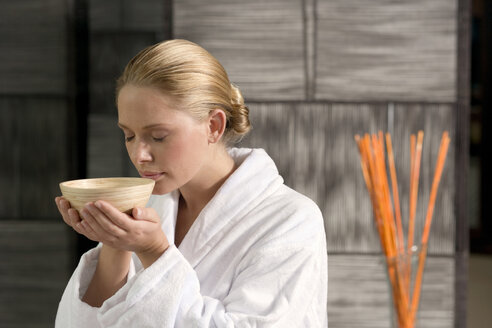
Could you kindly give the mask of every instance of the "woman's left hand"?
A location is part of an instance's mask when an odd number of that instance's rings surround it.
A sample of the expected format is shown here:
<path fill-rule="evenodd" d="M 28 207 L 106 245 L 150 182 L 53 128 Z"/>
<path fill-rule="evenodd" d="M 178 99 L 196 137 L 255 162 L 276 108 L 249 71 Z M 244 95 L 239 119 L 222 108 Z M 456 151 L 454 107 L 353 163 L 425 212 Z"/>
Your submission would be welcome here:
<path fill-rule="evenodd" d="M 132 212 L 133 217 L 121 212 L 107 202 L 99 200 L 95 202 L 86 204 L 80 213 L 83 220 L 79 223 L 80 229 L 86 232 L 85 234 L 94 236 L 96 240 L 114 248 L 135 252 L 139 257 L 146 268 L 161 256 L 169 246 L 169 242 L 161 228 L 160 219 L 154 209 L 150 208 L 134 208 Z"/>

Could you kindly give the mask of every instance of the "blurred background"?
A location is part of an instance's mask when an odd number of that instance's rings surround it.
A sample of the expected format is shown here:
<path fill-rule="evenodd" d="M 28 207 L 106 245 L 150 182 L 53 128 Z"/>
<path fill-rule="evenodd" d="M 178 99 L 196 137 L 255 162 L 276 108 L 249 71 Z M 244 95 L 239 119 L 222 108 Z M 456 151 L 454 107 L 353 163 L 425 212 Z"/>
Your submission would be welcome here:
<path fill-rule="evenodd" d="M 492 178 L 486 170 L 492 161 L 486 145 L 492 142 L 492 70 L 492 2 L 484 0 L 255 0 L 140 0 L 0 0 L 0 257 L 0 327 L 52 327 L 61 294 L 81 254 L 94 245 L 63 225 L 53 200 L 59 193 L 58 182 L 76 178 L 136 175 L 127 157 L 114 106 L 114 83 L 129 59 L 144 47 L 166 39 L 182 38 L 197 42 L 219 59 L 235 84 L 239 86 L 250 108 L 253 130 L 241 146 L 266 148 L 275 160 L 287 184 L 314 199 L 323 211 L 327 236 L 329 271 L 328 311 L 330 327 L 390 327 L 390 296 L 378 237 L 353 135 L 388 130 L 393 136 L 403 213 L 408 213 L 409 135 L 421 129 L 425 131 L 416 230 L 416 239 L 422 229 L 440 138 L 444 129 L 450 132 L 451 144 L 436 203 L 417 327 L 488 327 L 491 321 L 492 269 L 492 225 L 487 186 Z"/>

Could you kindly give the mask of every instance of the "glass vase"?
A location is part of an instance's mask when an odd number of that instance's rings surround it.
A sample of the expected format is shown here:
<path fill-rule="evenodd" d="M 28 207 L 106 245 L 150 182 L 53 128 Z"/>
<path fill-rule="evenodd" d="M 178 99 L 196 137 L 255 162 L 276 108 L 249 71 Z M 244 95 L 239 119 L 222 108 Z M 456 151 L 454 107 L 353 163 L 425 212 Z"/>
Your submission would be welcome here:
<path fill-rule="evenodd" d="M 422 281 L 425 264 L 426 248 L 422 247 L 413 246 L 411 250 L 392 257 L 386 257 L 386 272 L 389 285 L 390 299 L 390 327 L 395 328 L 412 328 L 417 327 L 418 311 L 418 306 L 421 293 Z"/>

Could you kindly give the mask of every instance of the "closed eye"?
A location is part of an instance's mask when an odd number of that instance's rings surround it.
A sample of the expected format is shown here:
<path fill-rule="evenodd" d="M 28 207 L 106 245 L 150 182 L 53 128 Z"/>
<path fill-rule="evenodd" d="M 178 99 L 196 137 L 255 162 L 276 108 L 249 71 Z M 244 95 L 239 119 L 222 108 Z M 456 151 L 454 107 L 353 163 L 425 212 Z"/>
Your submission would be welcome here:
<path fill-rule="evenodd" d="M 134 138 L 134 136 L 127 136 L 129 137 L 125 137 L 125 141 L 128 142 L 132 141 Z"/>

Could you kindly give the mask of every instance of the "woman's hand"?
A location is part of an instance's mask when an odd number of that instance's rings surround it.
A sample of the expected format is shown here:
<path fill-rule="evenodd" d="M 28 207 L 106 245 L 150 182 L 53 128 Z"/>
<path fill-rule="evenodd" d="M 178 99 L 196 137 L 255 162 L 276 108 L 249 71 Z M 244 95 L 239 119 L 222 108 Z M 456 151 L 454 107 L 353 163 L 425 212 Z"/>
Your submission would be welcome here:
<path fill-rule="evenodd" d="M 167 239 L 161 228 L 160 220 L 156 212 L 151 208 L 134 208 L 132 212 L 133 217 L 121 212 L 107 202 L 101 200 L 91 203 L 86 204 L 81 210 L 79 216 L 76 210 L 70 208 L 69 202 L 62 198 L 57 198 L 57 204 L 60 211 L 65 222 L 72 227 L 79 233 L 84 235 L 89 239 L 97 241 L 114 248 L 124 250 L 136 252 L 145 268 L 147 267 L 160 257 L 169 246 Z"/>
<path fill-rule="evenodd" d="M 94 241 L 98 241 L 94 235 L 88 235 L 83 232 L 80 225 L 81 219 L 78 213 L 75 209 L 71 208 L 70 202 L 63 197 L 56 197 L 55 202 L 62 217 L 65 223 L 71 227 L 77 232 L 84 235 L 88 238 Z"/>

